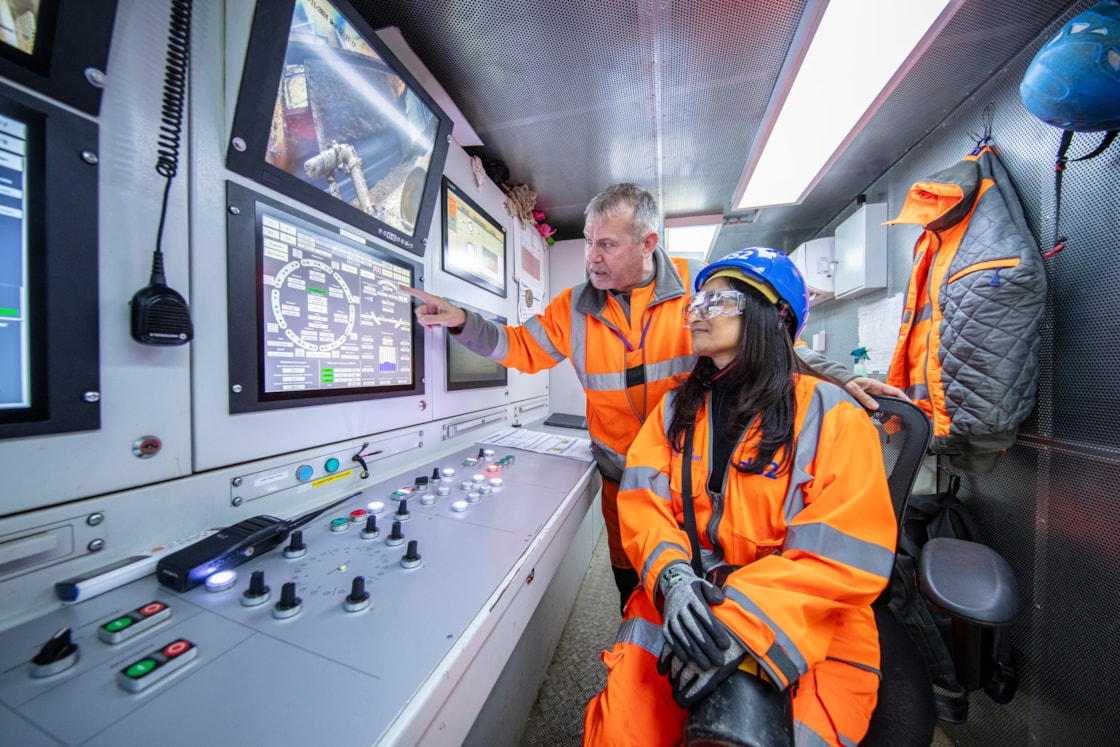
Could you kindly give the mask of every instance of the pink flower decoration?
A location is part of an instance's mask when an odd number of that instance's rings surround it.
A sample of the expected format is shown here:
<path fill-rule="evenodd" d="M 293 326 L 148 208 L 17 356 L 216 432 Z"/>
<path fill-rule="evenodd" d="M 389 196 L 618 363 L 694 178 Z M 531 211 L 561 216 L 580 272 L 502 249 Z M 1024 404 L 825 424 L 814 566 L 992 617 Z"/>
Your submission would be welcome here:
<path fill-rule="evenodd" d="M 556 229 L 551 228 L 548 224 L 537 224 L 535 227 L 540 235 L 545 238 L 548 238 L 552 236 L 556 233 Z"/>
<path fill-rule="evenodd" d="M 544 212 L 539 210 L 533 210 L 532 213 L 533 219 L 538 222 L 541 222 L 545 220 L 546 216 Z"/>

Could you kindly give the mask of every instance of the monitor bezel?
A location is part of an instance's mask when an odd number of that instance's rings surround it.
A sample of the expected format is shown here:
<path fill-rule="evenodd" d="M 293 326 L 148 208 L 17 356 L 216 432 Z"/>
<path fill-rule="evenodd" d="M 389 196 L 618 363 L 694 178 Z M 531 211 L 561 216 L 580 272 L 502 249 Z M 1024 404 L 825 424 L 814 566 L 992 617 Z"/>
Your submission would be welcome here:
<path fill-rule="evenodd" d="M 99 300 L 98 291 L 98 170 L 95 157 L 98 147 L 98 125 L 90 120 L 0 83 L 0 112 L 28 123 L 28 206 L 42 205 L 28 216 L 29 284 L 43 291 L 29 300 L 31 391 L 31 407 L 0 409 L 0 439 L 94 430 L 100 428 Z M 90 158 L 78 157 L 89 152 Z"/>
<path fill-rule="evenodd" d="M 500 377 L 467 382 L 452 382 L 452 352 L 453 346 L 465 347 L 453 339 L 453 335 L 445 332 L 445 375 L 444 379 L 445 387 L 448 392 L 484 389 L 508 386 L 508 368 L 500 364 L 494 363 L 500 371 Z M 476 312 L 486 319 L 503 325 L 507 324 L 507 319 L 502 316 L 453 300 L 456 306 Z"/>
<path fill-rule="evenodd" d="M 502 298 L 507 298 L 508 253 L 509 247 L 509 233 L 505 227 L 445 175 L 442 179 L 441 196 L 442 194 L 441 266 L 445 272 Z M 501 284 L 494 283 L 487 278 L 454 264 L 450 259 L 449 228 L 449 194 L 453 194 L 457 199 L 465 203 L 476 212 L 494 229 L 500 230 L 503 236 L 503 244 L 501 276 Z"/>
<path fill-rule="evenodd" d="M 421 395 L 425 392 L 423 330 L 410 311 L 413 376 L 411 384 L 380 387 L 276 393 L 265 393 L 264 388 L 263 333 L 263 284 L 261 280 L 261 223 L 258 217 L 258 203 L 299 221 L 305 222 L 378 257 L 408 268 L 412 274 L 413 286 L 422 281 L 423 265 L 409 256 L 400 254 L 292 205 L 269 197 L 232 181 L 227 181 L 227 297 L 229 385 L 229 413 L 236 414 Z"/>
<path fill-rule="evenodd" d="M 104 79 L 99 84 L 87 71 L 95 70 L 106 73 L 118 0 L 41 0 L 36 35 L 36 47 L 30 55 L 8 44 L 0 44 L 0 76 L 32 89 L 48 97 L 95 116 L 99 113 Z"/>
<path fill-rule="evenodd" d="M 418 256 L 424 256 L 429 232 L 439 196 L 439 178 L 446 162 L 453 122 L 361 16 L 346 0 L 328 0 L 364 38 L 434 115 L 439 122 L 416 223 L 412 235 L 382 221 L 269 163 L 265 158 L 276 99 L 273 93 L 279 89 L 283 64 L 288 46 L 295 0 L 270 1 L 267 12 L 255 12 L 243 70 L 227 154 L 227 168 L 316 210 L 320 211 Z"/>

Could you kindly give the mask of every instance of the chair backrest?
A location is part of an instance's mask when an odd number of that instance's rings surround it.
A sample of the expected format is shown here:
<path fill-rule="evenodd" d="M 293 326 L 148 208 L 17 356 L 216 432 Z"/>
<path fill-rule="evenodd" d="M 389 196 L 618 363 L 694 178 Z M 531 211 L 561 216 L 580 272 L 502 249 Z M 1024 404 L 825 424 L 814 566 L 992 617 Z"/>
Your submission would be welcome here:
<path fill-rule="evenodd" d="M 925 412 L 911 402 L 896 398 L 883 396 L 875 398 L 880 407 L 870 415 L 879 433 L 884 465 L 887 475 L 889 489 L 896 518 L 901 526 L 902 518 L 908 499 L 932 439 L 932 424 Z"/>

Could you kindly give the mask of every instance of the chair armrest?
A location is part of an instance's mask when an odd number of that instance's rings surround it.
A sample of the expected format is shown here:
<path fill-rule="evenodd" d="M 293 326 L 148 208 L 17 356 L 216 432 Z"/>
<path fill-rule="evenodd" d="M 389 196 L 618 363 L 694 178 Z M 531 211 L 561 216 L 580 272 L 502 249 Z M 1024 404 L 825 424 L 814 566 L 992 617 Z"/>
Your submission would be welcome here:
<path fill-rule="evenodd" d="M 919 587 L 923 595 L 933 604 L 951 616 L 985 628 L 1003 627 L 1010 623 L 1018 613 L 1019 605 L 1017 585 L 1013 572 L 1004 558 L 991 548 L 980 543 L 950 538 L 933 538 L 923 546 L 919 562 Z"/>

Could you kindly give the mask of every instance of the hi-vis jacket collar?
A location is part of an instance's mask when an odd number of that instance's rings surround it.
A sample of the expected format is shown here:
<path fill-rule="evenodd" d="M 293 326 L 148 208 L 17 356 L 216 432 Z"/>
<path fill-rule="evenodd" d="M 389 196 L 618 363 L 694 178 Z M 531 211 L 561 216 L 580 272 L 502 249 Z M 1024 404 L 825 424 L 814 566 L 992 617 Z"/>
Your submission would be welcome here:
<path fill-rule="evenodd" d="M 653 254 L 655 264 L 653 296 L 649 306 L 653 306 L 667 300 L 687 295 L 688 289 L 660 244 Z M 607 291 L 597 289 L 589 282 L 584 284 L 576 300 L 576 310 L 600 318 L 605 314 L 608 297 Z"/>
<path fill-rule="evenodd" d="M 957 224 L 969 214 L 980 191 L 981 181 L 980 167 L 976 160 L 967 158 L 912 185 L 899 216 L 892 220 L 886 221 L 884 225 L 903 224 L 917 224 L 930 231 L 940 231 Z"/>

